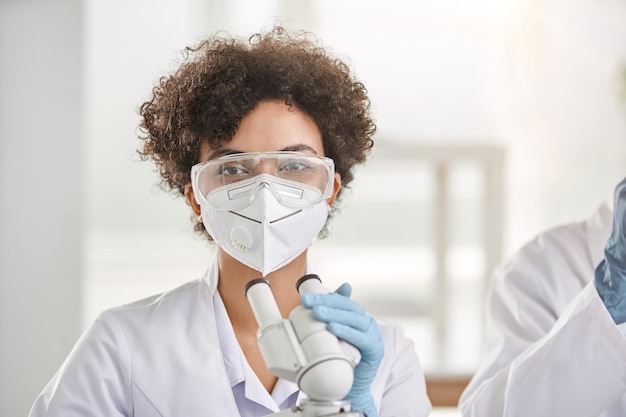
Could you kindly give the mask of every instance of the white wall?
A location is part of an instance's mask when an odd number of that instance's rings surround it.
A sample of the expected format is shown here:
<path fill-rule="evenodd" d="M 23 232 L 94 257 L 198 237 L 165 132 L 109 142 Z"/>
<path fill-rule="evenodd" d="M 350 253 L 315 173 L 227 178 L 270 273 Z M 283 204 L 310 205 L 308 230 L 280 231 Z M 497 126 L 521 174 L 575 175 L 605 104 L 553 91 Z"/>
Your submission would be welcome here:
<path fill-rule="evenodd" d="M 626 3 L 619 0 L 473 0 L 408 1 L 393 0 L 382 2 L 347 0 L 339 2 L 325 0 L 318 3 L 319 33 L 339 51 L 348 56 L 370 91 L 379 127 L 378 140 L 421 143 L 501 143 L 507 150 L 505 253 L 509 253 L 541 230 L 554 224 L 586 216 L 626 173 L 626 106 L 618 96 L 618 72 L 626 63 Z"/>
<path fill-rule="evenodd" d="M 37 395 L 59 366 L 81 331 L 81 253 L 80 240 L 83 211 L 81 205 L 81 168 L 82 102 L 81 6 L 79 0 L 50 0 L 0 1 L 0 416 L 25 416 Z"/>

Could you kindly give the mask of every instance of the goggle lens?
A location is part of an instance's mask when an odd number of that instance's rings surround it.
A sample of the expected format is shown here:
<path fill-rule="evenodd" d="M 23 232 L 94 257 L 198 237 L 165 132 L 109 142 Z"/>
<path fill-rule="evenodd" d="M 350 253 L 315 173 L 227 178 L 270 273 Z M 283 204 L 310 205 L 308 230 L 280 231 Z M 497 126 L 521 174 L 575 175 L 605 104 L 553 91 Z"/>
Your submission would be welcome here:
<path fill-rule="evenodd" d="M 274 194 L 284 203 L 296 206 L 303 206 L 319 202 L 301 201 L 303 194 L 301 188 L 308 190 L 319 190 L 320 200 L 331 196 L 334 176 L 334 162 L 329 158 L 295 152 L 264 152 L 260 153 L 243 153 L 230 155 L 194 165 L 191 172 L 192 180 L 192 185 L 198 201 L 206 205 L 211 205 L 209 196 L 223 187 L 229 188 L 229 199 L 234 200 L 238 198 L 248 200 L 248 196 L 256 191 L 256 182 L 253 178 L 265 174 L 277 178 Z M 309 197 L 312 193 L 306 192 Z"/>

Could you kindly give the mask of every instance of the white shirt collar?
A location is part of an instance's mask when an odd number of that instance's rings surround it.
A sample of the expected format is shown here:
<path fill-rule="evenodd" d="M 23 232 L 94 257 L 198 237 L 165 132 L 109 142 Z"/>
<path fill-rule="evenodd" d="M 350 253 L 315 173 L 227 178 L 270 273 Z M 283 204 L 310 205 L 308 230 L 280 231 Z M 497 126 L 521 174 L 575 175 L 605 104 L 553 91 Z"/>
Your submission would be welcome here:
<path fill-rule="evenodd" d="M 270 410 L 278 412 L 281 405 L 295 393 L 299 391 L 297 385 L 293 382 L 278 378 L 279 379 L 271 394 L 269 394 L 249 365 L 239 345 L 235 335 L 222 299 L 217 289 L 217 285 L 219 273 L 216 256 L 205 277 L 206 282 L 213 297 L 218 337 L 228 377 L 232 388 L 239 384 L 244 384 L 245 397 L 249 400 L 261 405 Z M 238 403 L 242 399 L 236 398 Z"/>

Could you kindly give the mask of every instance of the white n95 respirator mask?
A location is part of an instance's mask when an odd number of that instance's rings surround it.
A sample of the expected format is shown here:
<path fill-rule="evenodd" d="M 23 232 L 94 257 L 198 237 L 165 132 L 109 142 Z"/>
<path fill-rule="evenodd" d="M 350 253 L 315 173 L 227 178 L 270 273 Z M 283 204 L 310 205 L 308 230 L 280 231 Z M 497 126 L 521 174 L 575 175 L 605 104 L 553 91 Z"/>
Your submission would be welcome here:
<path fill-rule="evenodd" d="M 217 245 L 238 261 L 260 272 L 265 276 L 287 264 L 304 251 L 322 229 L 328 217 L 329 207 L 326 200 L 332 194 L 334 177 L 334 165 L 330 159 L 296 152 L 272 152 L 268 153 L 248 153 L 231 155 L 196 165 L 192 168 L 192 185 L 195 197 L 201 208 L 203 224 Z"/>

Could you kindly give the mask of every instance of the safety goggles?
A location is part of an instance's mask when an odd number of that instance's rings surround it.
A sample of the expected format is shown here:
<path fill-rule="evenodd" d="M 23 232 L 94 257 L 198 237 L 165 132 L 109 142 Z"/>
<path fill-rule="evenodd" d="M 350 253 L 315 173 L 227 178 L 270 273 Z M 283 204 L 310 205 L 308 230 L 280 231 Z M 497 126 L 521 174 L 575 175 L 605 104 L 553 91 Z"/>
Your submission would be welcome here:
<path fill-rule="evenodd" d="M 334 182 L 334 161 L 329 158 L 295 152 L 273 152 L 241 153 L 229 155 L 194 165 L 191 170 L 191 177 L 195 198 L 200 204 L 217 208 L 239 209 L 250 204 L 259 188 L 267 186 L 282 204 L 292 207 L 305 207 L 313 205 L 331 196 Z"/>

